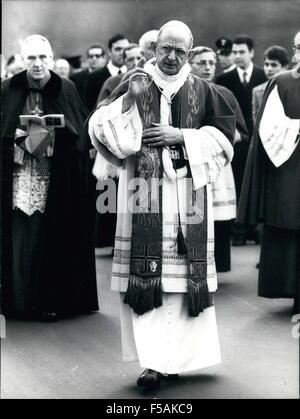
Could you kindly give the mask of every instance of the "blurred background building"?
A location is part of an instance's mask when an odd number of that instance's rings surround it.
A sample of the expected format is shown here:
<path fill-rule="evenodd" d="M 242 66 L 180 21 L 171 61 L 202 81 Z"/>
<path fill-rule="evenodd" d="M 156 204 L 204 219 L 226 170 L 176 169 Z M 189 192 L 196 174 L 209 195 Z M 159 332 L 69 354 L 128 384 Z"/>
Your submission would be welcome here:
<path fill-rule="evenodd" d="M 246 33 L 255 39 L 255 63 L 262 63 L 263 52 L 268 46 L 277 44 L 287 48 L 291 52 L 291 40 L 299 28 L 299 0 L 187 0 L 183 1 L 179 0 L 72 0 L 2 0 L 2 54 L 7 57 L 19 52 L 20 42 L 26 36 L 33 33 L 39 33 L 47 37 L 50 41 L 57 57 L 86 56 L 86 50 L 89 45 L 99 41 L 106 46 L 108 40 L 114 33 L 122 33 L 129 37 L 135 43 L 145 31 L 158 28 L 169 19 L 181 19 L 190 26 L 195 38 L 195 45 L 208 45 L 215 49 L 215 40 L 223 35 L 232 38 L 241 33 Z"/>

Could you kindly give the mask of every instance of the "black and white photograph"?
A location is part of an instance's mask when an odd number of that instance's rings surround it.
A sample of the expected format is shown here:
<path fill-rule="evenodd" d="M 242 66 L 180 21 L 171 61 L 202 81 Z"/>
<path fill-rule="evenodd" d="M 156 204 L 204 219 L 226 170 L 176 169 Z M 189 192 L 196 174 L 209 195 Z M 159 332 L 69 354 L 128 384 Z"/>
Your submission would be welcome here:
<path fill-rule="evenodd" d="M 5 400 L 71 399 L 100 400 L 105 416 L 142 416 L 201 413 L 197 401 L 215 399 L 299 399 L 300 265 L 300 0 L 2 0 L 0 190 L 0 399 Z"/>

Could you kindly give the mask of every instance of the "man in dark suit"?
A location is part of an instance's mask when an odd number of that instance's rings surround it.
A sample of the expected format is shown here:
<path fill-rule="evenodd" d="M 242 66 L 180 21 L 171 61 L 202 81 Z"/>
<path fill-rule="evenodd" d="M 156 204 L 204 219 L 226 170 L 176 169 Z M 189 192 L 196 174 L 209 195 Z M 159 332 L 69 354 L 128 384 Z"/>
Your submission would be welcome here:
<path fill-rule="evenodd" d="M 123 51 L 129 44 L 129 40 L 124 36 L 119 34 L 114 36 L 109 40 L 108 44 L 110 59 L 107 65 L 103 68 L 95 71 L 91 73 L 88 77 L 86 87 L 86 99 L 88 108 L 91 112 L 96 104 L 99 93 L 104 83 L 109 77 L 124 73 L 127 71 L 124 61 Z"/>
<path fill-rule="evenodd" d="M 105 50 L 103 46 L 99 44 L 95 44 L 90 46 L 87 51 L 87 60 L 89 67 L 86 69 L 75 73 L 71 75 L 70 79 L 74 82 L 79 92 L 86 102 L 86 84 L 89 74 L 94 71 L 102 68 L 106 65 L 107 61 L 107 55 Z"/>
<path fill-rule="evenodd" d="M 132 71 L 136 66 L 143 56 L 142 50 L 138 44 L 132 43 L 123 50 L 124 61 L 127 71 Z M 106 80 L 102 87 L 97 100 L 97 103 L 103 100 L 109 96 L 112 92 L 120 83 L 124 74 L 119 74 L 121 75 L 112 76 Z"/>
<path fill-rule="evenodd" d="M 254 56 L 254 42 L 248 35 L 240 35 L 234 39 L 232 49 L 237 67 L 232 71 L 219 75 L 216 79 L 216 83 L 224 86 L 233 92 L 238 101 L 246 123 L 250 139 L 253 131 L 252 102 L 252 88 L 263 83 L 267 80 L 263 69 L 258 67 L 253 64 L 252 60 Z M 235 145 L 235 154 L 232 163 L 236 186 L 237 201 L 238 203 L 243 179 L 249 143 L 241 142 Z M 247 238 L 253 239 L 257 242 L 259 241 L 258 234 L 252 229 L 246 232 L 245 227 L 241 225 L 236 225 L 234 236 L 233 245 L 244 245 Z"/>

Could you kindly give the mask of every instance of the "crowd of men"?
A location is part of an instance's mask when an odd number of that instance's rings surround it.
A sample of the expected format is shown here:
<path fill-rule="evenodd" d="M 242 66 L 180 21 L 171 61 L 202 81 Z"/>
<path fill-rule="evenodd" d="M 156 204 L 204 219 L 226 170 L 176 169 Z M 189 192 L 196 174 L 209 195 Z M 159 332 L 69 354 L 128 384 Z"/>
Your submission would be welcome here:
<path fill-rule="evenodd" d="M 259 296 L 271 298 L 295 298 L 294 312 L 299 310 L 300 246 L 300 150 L 299 146 L 300 58 L 300 32 L 295 35 L 292 55 L 280 45 L 268 46 L 262 58 L 263 68 L 254 64 L 254 41 L 249 35 L 240 35 L 232 40 L 224 37 L 217 40 L 214 47 L 193 45 L 193 35 L 186 24 L 171 20 L 158 30 L 147 31 L 135 44 L 128 36 L 117 34 L 110 38 L 107 50 L 100 42 L 90 46 L 81 69 L 72 68 L 72 61 L 62 57 L 54 60 L 52 47 L 47 39 L 40 35 L 29 36 L 22 42 L 21 53 L 8 58 L 2 81 L 2 146 L 3 155 L 1 191 L 6 198 L 1 207 L 2 244 L 1 286 L 1 308 L 5 315 L 33 316 L 46 321 L 56 320 L 61 316 L 98 310 L 94 247 L 113 246 L 112 290 L 120 292 L 123 357 L 128 360 L 138 359 L 144 370 L 137 382 L 142 387 L 158 387 L 162 373 L 168 376 L 209 366 L 221 362 L 213 299 L 217 286 L 216 272 L 226 272 L 231 270 L 231 245 L 244 246 L 248 242 L 262 243 L 259 271 Z M 117 212 L 99 213 L 95 203 L 102 192 L 98 182 L 109 178 L 118 194 Z M 131 179 L 138 180 L 137 199 L 138 211 L 128 211 L 128 190 Z"/>

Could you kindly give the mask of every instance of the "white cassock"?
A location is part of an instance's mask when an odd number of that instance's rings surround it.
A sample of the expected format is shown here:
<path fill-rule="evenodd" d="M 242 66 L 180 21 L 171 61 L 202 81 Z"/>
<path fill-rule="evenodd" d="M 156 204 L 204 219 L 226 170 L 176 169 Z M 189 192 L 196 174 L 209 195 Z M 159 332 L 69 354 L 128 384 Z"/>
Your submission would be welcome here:
<path fill-rule="evenodd" d="M 122 108 L 123 95 L 114 102 L 95 111 L 89 122 L 89 133 L 94 146 L 99 152 L 97 156 L 99 166 L 111 166 L 102 156 L 103 144 L 116 157 L 121 161 L 121 166 L 118 190 L 118 215 L 112 275 L 112 290 L 121 292 L 121 320 L 123 361 L 138 361 L 142 367 L 149 368 L 165 374 L 172 374 L 201 369 L 221 362 L 221 358 L 215 312 L 215 307 L 210 307 L 197 317 L 189 317 L 186 299 L 187 262 L 186 256 L 178 255 L 176 245 L 178 214 L 176 183 L 164 170 L 162 199 L 163 225 L 162 274 L 163 298 L 163 306 L 141 315 L 135 314 L 130 307 L 122 302 L 127 286 L 129 277 L 132 223 L 132 215 L 128 210 L 128 182 L 134 177 L 134 154 L 141 148 L 142 124 L 136 105 L 123 115 Z M 216 180 L 222 167 L 232 159 L 233 153 L 232 146 L 222 132 L 212 126 L 206 126 L 199 129 L 182 129 L 184 140 L 184 152 L 189 160 L 195 189 L 207 186 L 208 215 L 207 276 L 209 291 L 214 292 L 217 288 L 217 282 L 214 259 L 214 242 L 212 200 L 210 183 Z M 181 219 L 184 236 L 186 231 L 186 194 L 187 182 L 185 168 L 178 170 L 178 188 Z"/>

